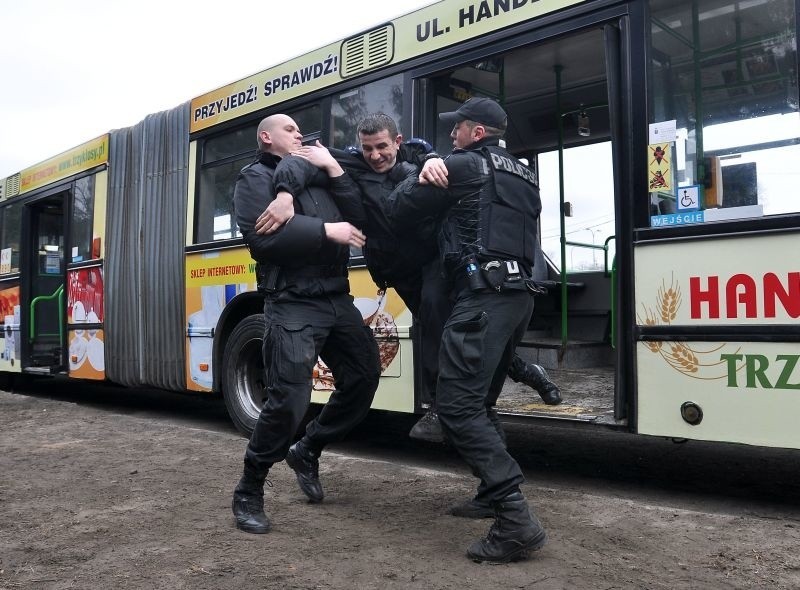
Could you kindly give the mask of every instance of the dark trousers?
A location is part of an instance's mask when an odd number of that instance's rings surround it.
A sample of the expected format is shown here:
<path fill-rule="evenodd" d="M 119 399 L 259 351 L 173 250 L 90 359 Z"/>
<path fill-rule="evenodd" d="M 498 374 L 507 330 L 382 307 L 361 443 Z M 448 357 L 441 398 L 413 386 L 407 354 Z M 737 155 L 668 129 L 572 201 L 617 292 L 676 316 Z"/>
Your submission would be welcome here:
<path fill-rule="evenodd" d="M 439 258 L 423 266 L 421 274 L 412 280 L 396 283 L 394 287 L 398 294 L 417 320 L 415 327 L 420 332 L 420 400 L 425 404 L 434 404 L 439 369 L 438 362 L 438 355 L 443 328 L 452 308 L 449 283 L 443 274 Z"/>
<path fill-rule="evenodd" d="M 436 394 L 436 404 L 442 426 L 450 441 L 480 480 L 479 497 L 488 501 L 497 501 L 518 490 L 524 479 L 519 466 L 507 451 L 502 439 L 487 415 L 486 409 L 491 387 L 504 378 L 516 348 L 528 325 L 533 309 L 533 298 L 527 291 L 477 292 L 464 289 L 458 294 L 453 310 L 444 327 L 439 358 L 439 376 Z"/>
<path fill-rule="evenodd" d="M 379 382 L 380 368 L 377 344 L 370 328 L 365 325 L 349 294 L 342 294 L 314 297 L 292 297 L 284 293 L 279 296 L 267 296 L 265 304 L 264 362 L 267 374 L 267 399 L 251 436 L 245 455 L 245 466 L 263 475 L 274 464 L 284 459 L 299 426 L 307 411 L 311 398 L 313 371 L 319 356 L 331 370 L 335 379 L 335 389 L 319 415 L 307 425 L 304 441 L 311 450 L 318 453 L 329 443 L 340 440 L 367 415 Z"/>

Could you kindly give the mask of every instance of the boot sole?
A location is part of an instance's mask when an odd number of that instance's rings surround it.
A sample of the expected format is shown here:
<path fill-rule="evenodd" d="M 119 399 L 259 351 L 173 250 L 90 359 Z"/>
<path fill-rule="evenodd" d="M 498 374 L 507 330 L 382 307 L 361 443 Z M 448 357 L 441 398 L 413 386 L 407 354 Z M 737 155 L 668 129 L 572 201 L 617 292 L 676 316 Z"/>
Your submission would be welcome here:
<path fill-rule="evenodd" d="M 519 561 L 527 558 L 530 552 L 536 551 L 542 548 L 546 543 L 548 539 L 546 532 L 542 530 L 542 533 L 532 538 L 532 539 L 510 552 L 501 556 L 493 557 L 474 555 L 467 551 L 467 556 L 473 561 L 478 563 L 485 562 L 495 564 L 501 564 Z"/>
<path fill-rule="evenodd" d="M 256 527 L 250 526 L 236 522 L 236 528 L 244 532 L 255 534 L 265 534 L 270 531 L 271 527 Z"/>
<path fill-rule="evenodd" d="M 422 435 L 410 432 L 409 437 L 414 440 L 422 441 L 427 442 L 441 444 L 445 442 L 444 436 L 434 436 Z"/>

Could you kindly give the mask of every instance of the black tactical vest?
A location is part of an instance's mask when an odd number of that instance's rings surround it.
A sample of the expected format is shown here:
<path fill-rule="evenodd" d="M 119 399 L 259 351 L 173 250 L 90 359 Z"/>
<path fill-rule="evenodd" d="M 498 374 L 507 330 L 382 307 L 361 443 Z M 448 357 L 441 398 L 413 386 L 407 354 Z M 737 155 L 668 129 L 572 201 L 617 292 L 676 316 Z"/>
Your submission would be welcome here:
<path fill-rule="evenodd" d="M 485 169 L 493 180 L 483 185 L 479 199 L 478 247 L 477 251 L 478 259 L 496 259 L 517 261 L 530 273 L 534 263 L 538 218 L 541 211 L 541 202 L 538 183 L 535 173 L 507 151 L 497 146 L 484 146 L 480 150 L 484 157 Z"/>

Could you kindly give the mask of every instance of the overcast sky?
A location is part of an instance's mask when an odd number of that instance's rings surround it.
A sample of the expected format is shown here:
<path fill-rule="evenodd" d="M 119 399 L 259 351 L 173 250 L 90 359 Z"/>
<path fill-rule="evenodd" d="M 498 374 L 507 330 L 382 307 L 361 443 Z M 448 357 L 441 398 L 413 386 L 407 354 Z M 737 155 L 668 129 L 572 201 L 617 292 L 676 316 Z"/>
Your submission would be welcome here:
<path fill-rule="evenodd" d="M 396 3 L 373 0 L 230 0 L 226 2 L 203 0 L 108 0 L 76 4 L 59 0 L 27 0 L 4 3 L 0 49 L 0 176 L 4 178 L 116 128 L 131 126 L 149 114 L 169 109 L 206 92 L 258 72 L 276 64 L 432 3 L 436 0 L 405 0 Z"/>

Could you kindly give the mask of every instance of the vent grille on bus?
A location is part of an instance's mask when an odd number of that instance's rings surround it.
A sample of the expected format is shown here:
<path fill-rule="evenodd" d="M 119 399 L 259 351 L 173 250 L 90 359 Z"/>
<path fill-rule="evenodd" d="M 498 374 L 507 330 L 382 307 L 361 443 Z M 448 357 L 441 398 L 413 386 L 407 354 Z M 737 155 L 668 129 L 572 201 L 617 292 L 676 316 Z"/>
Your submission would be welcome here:
<path fill-rule="evenodd" d="M 20 189 L 20 172 L 14 175 L 6 178 L 4 187 L 0 184 L 0 200 L 10 198 L 19 195 Z"/>
<path fill-rule="evenodd" d="M 392 61 L 394 49 L 394 27 L 389 24 L 359 36 L 343 41 L 340 58 L 342 78 L 347 78 L 381 66 Z"/>

